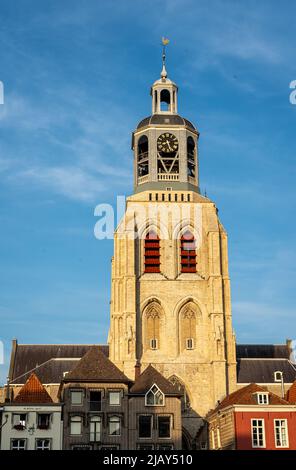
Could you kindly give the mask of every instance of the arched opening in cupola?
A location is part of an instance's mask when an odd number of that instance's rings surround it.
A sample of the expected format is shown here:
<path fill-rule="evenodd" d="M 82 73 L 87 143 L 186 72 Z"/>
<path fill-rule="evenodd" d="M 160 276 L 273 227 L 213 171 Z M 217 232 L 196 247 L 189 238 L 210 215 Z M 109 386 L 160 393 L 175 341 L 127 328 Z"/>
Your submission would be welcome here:
<path fill-rule="evenodd" d="M 160 110 L 163 112 L 172 110 L 171 109 L 171 95 L 169 90 L 165 89 L 162 89 L 160 95 Z"/>

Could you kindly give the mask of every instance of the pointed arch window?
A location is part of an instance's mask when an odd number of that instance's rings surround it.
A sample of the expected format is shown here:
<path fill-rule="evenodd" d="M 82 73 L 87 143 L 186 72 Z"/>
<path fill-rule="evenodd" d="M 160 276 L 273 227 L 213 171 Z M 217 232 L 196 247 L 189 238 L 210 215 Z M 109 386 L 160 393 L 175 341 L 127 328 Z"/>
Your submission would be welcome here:
<path fill-rule="evenodd" d="M 190 309 L 189 309 L 182 312 L 181 317 L 181 345 L 182 349 L 190 350 L 195 349 L 196 335 L 196 317 L 195 312 L 194 312 Z"/>
<path fill-rule="evenodd" d="M 170 377 L 169 380 L 182 395 L 181 398 L 181 404 L 182 410 L 183 412 L 189 409 L 190 409 L 191 405 L 190 404 L 190 399 L 188 394 L 186 390 L 186 388 L 184 384 L 179 378 L 174 375 Z"/>
<path fill-rule="evenodd" d="M 148 138 L 146 135 L 142 135 L 139 140 L 138 143 L 138 177 L 140 178 L 149 174 L 149 162 L 148 155 L 149 157 L 148 148 Z"/>
<path fill-rule="evenodd" d="M 154 350 L 159 349 L 160 344 L 160 315 L 158 311 L 153 308 L 147 312 L 146 315 L 146 334 L 147 346 L 146 344 L 147 349 L 149 349 Z"/>
<path fill-rule="evenodd" d="M 160 241 L 158 235 L 153 231 L 149 231 L 144 241 L 144 269 L 145 273 L 160 273 Z"/>
<path fill-rule="evenodd" d="M 163 393 L 155 383 L 146 394 L 145 399 L 145 405 L 148 406 L 164 406 L 165 402 L 164 395 Z"/>
<path fill-rule="evenodd" d="M 181 273 L 196 273 L 196 243 L 195 239 L 193 235 L 190 231 L 186 231 L 182 236 L 180 242 L 180 247 L 181 269 Z"/>

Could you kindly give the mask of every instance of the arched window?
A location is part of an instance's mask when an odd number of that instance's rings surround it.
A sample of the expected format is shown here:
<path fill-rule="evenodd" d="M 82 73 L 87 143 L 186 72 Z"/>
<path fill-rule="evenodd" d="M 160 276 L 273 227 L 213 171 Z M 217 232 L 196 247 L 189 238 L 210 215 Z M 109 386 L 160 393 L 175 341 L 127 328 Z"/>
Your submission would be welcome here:
<path fill-rule="evenodd" d="M 99 416 L 91 416 L 90 421 L 90 442 L 99 442 L 101 439 L 101 417 Z"/>
<path fill-rule="evenodd" d="M 190 231 L 186 231 L 182 236 L 180 242 L 180 247 L 181 269 L 181 273 L 196 273 L 196 245 L 194 237 Z"/>
<path fill-rule="evenodd" d="M 193 139 L 190 135 L 187 140 L 187 166 L 188 176 L 193 178 L 196 176 L 196 172 L 195 153 L 195 144 Z"/>
<path fill-rule="evenodd" d="M 113 416 L 109 417 L 109 435 L 112 436 L 120 436 L 121 432 L 121 420 L 119 416 Z"/>
<path fill-rule="evenodd" d="M 163 393 L 155 383 L 146 394 L 145 399 L 145 405 L 148 406 L 164 406 L 164 395 Z"/>
<path fill-rule="evenodd" d="M 181 402 L 182 410 L 183 412 L 189 409 L 190 409 L 190 401 L 188 393 L 187 393 L 185 385 L 181 381 L 179 378 L 174 375 L 170 377 L 169 380 L 176 388 L 182 395 L 181 398 Z"/>
<path fill-rule="evenodd" d="M 149 349 L 154 350 L 159 349 L 160 345 L 160 315 L 158 311 L 154 308 L 150 308 L 146 313 L 146 348 Z"/>
<path fill-rule="evenodd" d="M 70 434 L 73 435 L 81 435 L 82 431 L 82 417 L 80 416 L 71 416 L 70 419 Z"/>
<path fill-rule="evenodd" d="M 160 110 L 163 111 L 170 111 L 171 98 L 169 90 L 165 89 L 162 89 L 160 95 Z"/>
<path fill-rule="evenodd" d="M 148 148 L 148 139 L 146 135 L 142 135 L 144 136 L 141 136 L 138 142 L 138 177 L 142 177 L 148 175 L 149 171 Z"/>
<path fill-rule="evenodd" d="M 153 231 L 149 231 L 144 241 L 144 269 L 145 273 L 160 273 L 160 241 L 158 235 Z"/>
<path fill-rule="evenodd" d="M 195 349 L 196 345 L 196 327 L 197 321 L 195 308 L 190 305 L 186 305 L 180 313 L 180 345 L 181 351 L 187 350 L 191 350 Z"/>

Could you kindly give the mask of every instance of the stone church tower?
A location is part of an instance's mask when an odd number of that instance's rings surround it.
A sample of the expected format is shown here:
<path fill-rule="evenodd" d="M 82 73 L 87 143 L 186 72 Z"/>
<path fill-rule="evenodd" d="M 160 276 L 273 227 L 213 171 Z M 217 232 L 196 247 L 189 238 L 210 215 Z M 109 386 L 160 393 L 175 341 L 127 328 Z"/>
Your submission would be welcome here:
<path fill-rule="evenodd" d="M 228 393 L 236 390 L 236 371 L 235 340 L 232 327 L 230 289 L 228 269 L 227 235 L 219 220 L 215 204 L 199 193 L 199 165 L 198 143 L 199 133 L 192 123 L 178 114 L 178 86 L 168 78 L 164 59 L 161 77 L 151 87 L 152 115 L 142 120 L 132 135 L 132 148 L 134 152 L 134 194 L 127 198 L 125 215 L 115 231 L 114 250 L 112 265 L 111 319 L 109 335 L 110 359 L 131 378 L 151 364 L 184 391 L 183 414 L 184 431 L 190 441 L 195 436 L 207 412 Z"/>

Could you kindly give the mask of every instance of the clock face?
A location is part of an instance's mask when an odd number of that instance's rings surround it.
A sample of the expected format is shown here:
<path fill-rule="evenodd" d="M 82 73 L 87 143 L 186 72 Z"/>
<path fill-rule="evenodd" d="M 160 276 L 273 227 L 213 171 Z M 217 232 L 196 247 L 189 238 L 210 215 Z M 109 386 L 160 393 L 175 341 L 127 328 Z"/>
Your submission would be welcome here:
<path fill-rule="evenodd" d="M 168 153 L 173 153 L 177 151 L 178 149 L 178 142 L 177 137 L 170 133 L 164 133 L 158 137 L 157 144 L 158 151 Z"/>

